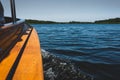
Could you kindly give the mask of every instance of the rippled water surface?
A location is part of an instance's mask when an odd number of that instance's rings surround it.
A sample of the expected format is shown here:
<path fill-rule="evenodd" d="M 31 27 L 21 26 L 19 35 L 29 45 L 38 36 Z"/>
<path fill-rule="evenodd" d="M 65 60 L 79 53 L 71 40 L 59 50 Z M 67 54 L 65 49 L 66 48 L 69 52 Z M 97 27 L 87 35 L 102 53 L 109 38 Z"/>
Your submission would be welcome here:
<path fill-rule="evenodd" d="M 46 50 L 53 54 L 62 58 L 69 59 L 77 62 L 83 71 L 87 72 L 94 75 L 98 76 L 100 75 L 100 79 L 102 79 L 101 77 L 103 77 L 107 80 L 112 80 L 117 79 L 115 80 L 120 80 L 120 76 L 119 78 L 120 72 L 120 24 L 33 24 L 33 25 L 36 29 L 39 35 L 41 43 L 41 47 Z"/>

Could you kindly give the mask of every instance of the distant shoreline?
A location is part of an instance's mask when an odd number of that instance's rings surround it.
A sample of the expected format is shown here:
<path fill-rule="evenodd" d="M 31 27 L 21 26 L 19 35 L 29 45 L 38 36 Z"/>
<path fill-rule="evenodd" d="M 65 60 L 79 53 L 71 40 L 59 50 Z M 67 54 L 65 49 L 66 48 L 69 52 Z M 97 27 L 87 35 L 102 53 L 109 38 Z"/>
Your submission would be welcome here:
<path fill-rule="evenodd" d="M 36 20 L 30 19 L 26 19 L 26 22 L 32 24 L 120 24 L 120 18 L 110 18 L 112 19 L 99 20 L 92 22 L 82 22 L 76 21 L 64 22 L 60 22 L 50 21 Z"/>

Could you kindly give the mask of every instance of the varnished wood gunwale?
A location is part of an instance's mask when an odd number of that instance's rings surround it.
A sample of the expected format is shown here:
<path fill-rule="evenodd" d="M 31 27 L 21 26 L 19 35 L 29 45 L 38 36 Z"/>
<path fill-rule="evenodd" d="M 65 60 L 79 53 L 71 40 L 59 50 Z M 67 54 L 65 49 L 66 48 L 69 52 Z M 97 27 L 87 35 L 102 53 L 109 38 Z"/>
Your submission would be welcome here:
<path fill-rule="evenodd" d="M 10 51 L 13 46 L 15 45 L 18 40 L 27 29 L 28 28 L 23 25 L 25 24 L 23 20 L 19 20 L 21 21 L 18 21 L 14 24 L 10 23 L 3 25 L 5 26 L 0 27 L 0 63 L 1 61 L 1 60 L 7 56 L 9 51 Z"/>
<path fill-rule="evenodd" d="M 25 46 L 25 48 L 16 67 L 14 74 L 9 72 L 11 71 L 11 69 L 15 67 L 13 67 L 15 62 L 16 61 L 19 54 L 22 48 L 25 43 L 26 39 L 27 39 L 30 32 L 31 28 L 28 28 L 28 29 L 25 34 L 24 33 L 21 37 L 21 41 L 20 39 L 9 52 L 9 55 L 3 59 L 0 63 L 0 80 L 8 80 L 12 79 L 15 80 L 44 80 L 43 75 L 43 70 L 42 59 L 40 47 L 39 39 L 37 34 L 35 30 L 36 29 L 33 29 L 29 38 Z M 14 76 L 11 76 L 10 79 L 9 79 L 9 78 L 8 76 L 12 74 Z M 26 23 L 25 26 L 28 26 L 29 27 Z"/>
<path fill-rule="evenodd" d="M 33 30 L 26 46 L 20 61 L 16 70 L 15 74 L 13 78 L 13 80 L 43 80 L 43 70 L 42 59 L 40 47 L 39 39 L 37 34 L 34 28 Z"/>
<path fill-rule="evenodd" d="M 23 39 L 23 38 L 25 39 L 21 42 L 17 42 L 14 47 L 13 47 L 9 53 L 9 55 L 0 62 L 0 80 L 6 80 L 7 77 L 10 70 L 11 70 L 12 66 L 14 63 L 18 55 L 20 50 L 21 50 L 22 46 L 23 45 L 25 40 L 27 37 L 27 35 L 25 35 L 20 38 Z"/>

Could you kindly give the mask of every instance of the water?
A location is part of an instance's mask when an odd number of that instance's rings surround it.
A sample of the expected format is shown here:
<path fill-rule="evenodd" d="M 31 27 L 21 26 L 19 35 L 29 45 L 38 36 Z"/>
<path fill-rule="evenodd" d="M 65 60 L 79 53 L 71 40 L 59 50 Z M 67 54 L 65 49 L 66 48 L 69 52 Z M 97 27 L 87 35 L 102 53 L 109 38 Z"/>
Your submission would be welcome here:
<path fill-rule="evenodd" d="M 120 24 L 32 24 L 36 29 L 39 35 L 41 43 L 41 47 L 46 50 L 50 52 L 50 53 L 60 57 L 64 59 L 69 59 L 73 61 L 79 66 L 81 70 L 94 76 L 98 79 L 96 80 L 120 80 L 120 76 L 119 78 L 120 72 Z"/>

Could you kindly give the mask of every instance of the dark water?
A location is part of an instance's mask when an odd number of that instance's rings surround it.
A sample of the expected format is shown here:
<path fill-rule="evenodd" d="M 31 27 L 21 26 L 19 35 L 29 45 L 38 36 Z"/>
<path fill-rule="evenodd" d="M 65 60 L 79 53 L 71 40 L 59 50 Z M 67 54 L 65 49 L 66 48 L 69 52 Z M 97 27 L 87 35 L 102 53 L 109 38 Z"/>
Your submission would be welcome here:
<path fill-rule="evenodd" d="M 41 47 L 46 50 L 55 55 L 60 57 L 64 59 L 69 59 L 75 62 L 77 66 L 79 66 L 81 70 L 94 76 L 95 78 L 96 76 L 96 80 L 120 80 L 120 24 L 33 24 L 34 28 L 35 27 L 38 32 L 40 39 L 41 43 Z"/>

